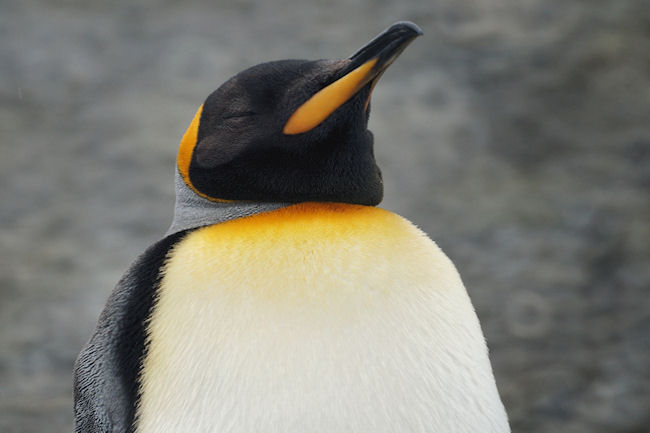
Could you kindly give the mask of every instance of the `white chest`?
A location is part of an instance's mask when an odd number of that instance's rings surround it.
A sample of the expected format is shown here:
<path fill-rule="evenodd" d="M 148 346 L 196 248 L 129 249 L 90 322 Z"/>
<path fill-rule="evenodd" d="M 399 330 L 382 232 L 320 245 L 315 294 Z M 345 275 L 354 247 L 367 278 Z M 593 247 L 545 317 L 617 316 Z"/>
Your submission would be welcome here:
<path fill-rule="evenodd" d="M 245 233 L 210 233 L 211 227 L 194 233 L 178 245 L 169 261 L 149 328 L 149 350 L 142 373 L 142 394 L 138 415 L 138 432 L 244 432 L 501 432 L 510 430 L 495 386 L 481 330 L 467 294 L 452 264 L 436 246 L 411 226 L 395 225 L 386 231 L 378 230 L 379 238 L 349 227 L 323 235 L 323 224 L 291 230 L 252 228 Z"/>

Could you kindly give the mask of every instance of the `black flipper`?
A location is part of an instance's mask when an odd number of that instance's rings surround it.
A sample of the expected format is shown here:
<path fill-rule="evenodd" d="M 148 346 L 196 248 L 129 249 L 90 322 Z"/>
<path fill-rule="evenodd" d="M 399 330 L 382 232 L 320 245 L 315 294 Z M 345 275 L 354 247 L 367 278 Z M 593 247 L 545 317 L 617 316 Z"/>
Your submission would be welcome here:
<path fill-rule="evenodd" d="M 95 332 L 78 357 L 75 365 L 74 398 L 76 433 L 119 433 L 132 432 L 138 397 L 138 377 L 145 352 L 146 322 L 150 314 L 161 278 L 160 271 L 165 262 L 168 252 L 188 231 L 181 231 L 165 238 L 152 246 L 134 262 L 118 283 L 108 300 L 99 318 Z"/>

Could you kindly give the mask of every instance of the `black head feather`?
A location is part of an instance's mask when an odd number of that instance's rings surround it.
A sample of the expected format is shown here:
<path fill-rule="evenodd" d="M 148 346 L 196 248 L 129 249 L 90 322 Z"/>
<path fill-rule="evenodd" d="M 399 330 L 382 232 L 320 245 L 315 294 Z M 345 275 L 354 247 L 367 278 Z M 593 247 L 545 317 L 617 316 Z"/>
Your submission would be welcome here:
<path fill-rule="evenodd" d="M 210 95 L 204 103 L 200 118 L 197 137 L 189 168 L 189 180 L 197 191 L 210 198 L 230 200 L 277 202 L 328 201 L 370 205 L 377 205 L 384 195 L 381 173 L 375 161 L 372 134 L 367 128 L 369 111 L 368 102 L 374 82 L 408 43 L 422 31 L 410 23 L 398 23 L 381 34 L 349 59 L 337 60 L 287 60 L 260 64 L 235 75 Z M 312 96 L 370 59 L 378 59 L 366 83 L 323 121 L 308 131 L 297 134 L 284 134 L 283 128 L 292 114 Z"/>

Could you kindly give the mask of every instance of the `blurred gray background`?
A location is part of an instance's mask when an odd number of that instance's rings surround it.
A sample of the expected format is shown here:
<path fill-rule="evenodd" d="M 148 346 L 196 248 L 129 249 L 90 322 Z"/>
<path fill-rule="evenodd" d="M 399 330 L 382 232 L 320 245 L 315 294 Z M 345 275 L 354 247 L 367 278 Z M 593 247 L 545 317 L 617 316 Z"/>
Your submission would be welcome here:
<path fill-rule="evenodd" d="M 489 344 L 497 381 L 515 432 L 649 432 L 650 420 L 650 31 L 650 7 L 647 1 L 622 0 L 220 1 L 177 1 L 0 0 L 0 331 L 0 432 L 69 432 L 72 428 L 71 370 L 77 352 L 90 335 L 102 305 L 121 274 L 138 254 L 163 235 L 172 218 L 174 157 L 181 136 L 202 100 L 230 75 L 259 62 L 285 58 L 334 58 L 347 56 L 395 20 L 410 19 L 426 31 L 387 72 L 374 92 L 371 124 L 386 185 L 384 207 L 406 216 L 428 232 L 457 264 L 478 312 Z"/>

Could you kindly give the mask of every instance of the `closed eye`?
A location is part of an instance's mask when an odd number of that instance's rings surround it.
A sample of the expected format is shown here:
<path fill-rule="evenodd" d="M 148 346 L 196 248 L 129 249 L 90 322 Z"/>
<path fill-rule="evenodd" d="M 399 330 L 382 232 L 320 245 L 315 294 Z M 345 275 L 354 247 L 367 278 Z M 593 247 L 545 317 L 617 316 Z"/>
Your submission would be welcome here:
<path fill-rule="evenodd" d="M 223 117 L 224 120 L 237 118 L 248 117 L 256 115 L 257 113 L 250 111 L 246 111 L 242 112 L 237 112 L 225 115 Z"/>

